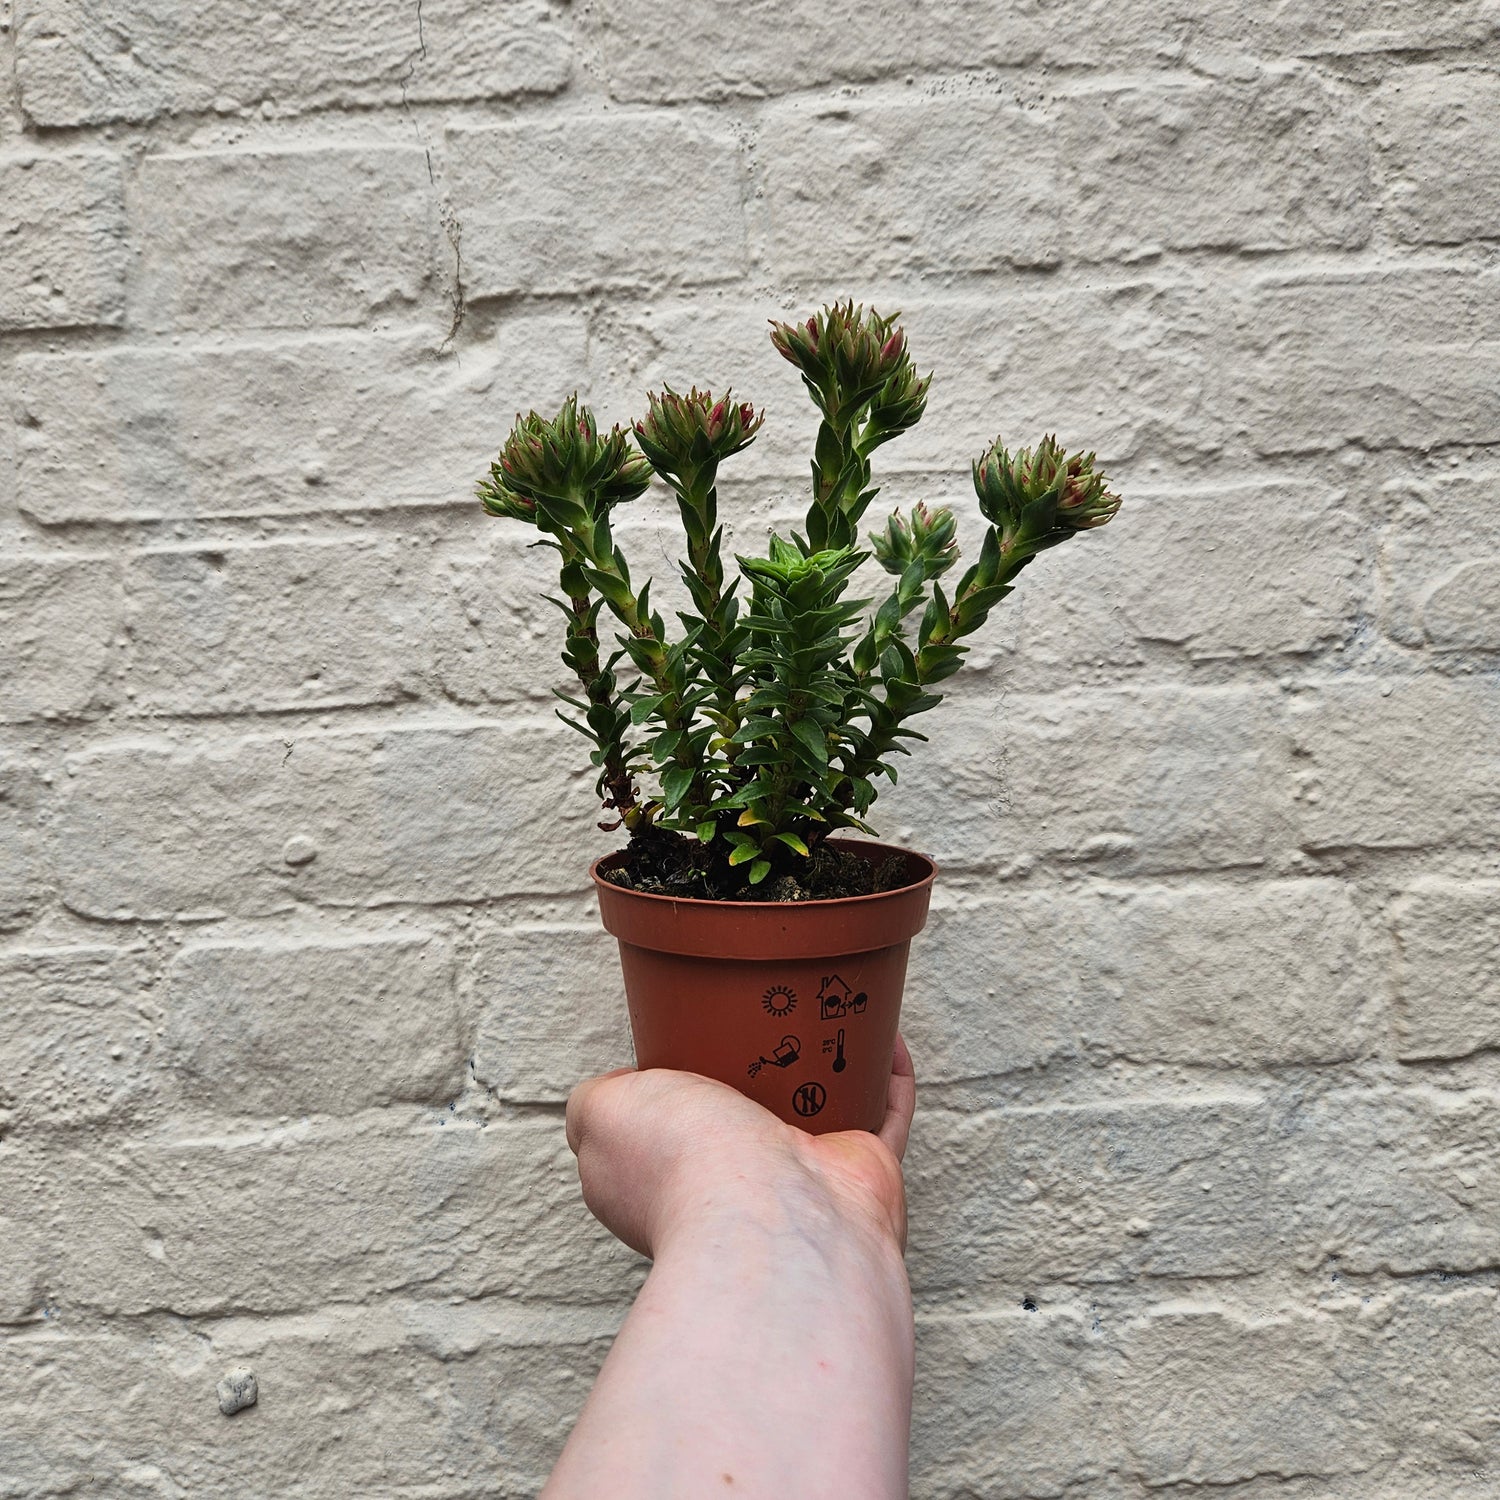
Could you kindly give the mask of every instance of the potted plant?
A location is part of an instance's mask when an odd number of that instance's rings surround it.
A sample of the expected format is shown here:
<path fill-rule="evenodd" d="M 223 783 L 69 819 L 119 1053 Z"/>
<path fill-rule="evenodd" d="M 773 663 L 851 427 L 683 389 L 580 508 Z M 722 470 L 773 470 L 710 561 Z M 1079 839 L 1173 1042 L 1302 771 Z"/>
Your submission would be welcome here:
<path fill-rule="evenodd" d="M 977 559 L 949 590 L 941 581 L 958 559 L 953 513 L 917 504 L 859 545 L 860 522 L 873 498 L 870 455 L 921 419 L 932 375 L 919 377 L 896 319 L 843 301 L 799 323 L 772 323 L 772 344 L 795 366 L 820 414 L 805 534 L 771 537 L 766 557 L 738 556 L 739 578 L 725 581 L 715 484 L 719 465 L 751 443 L 764 418 L 749 405 L 703 391 L 653 393 L 633 430 L 600 431 L 591 412 L 571 397 L 555 418 L 520 417 L 477 492 L 487 511 L 532 525 L 558 557 L 565 662 L 578 681 L 560 716 L 589 740 L 608 831 L 624 827 L 629 843 L 592 866 L 604 925 L 619 941 L 638 1065 L 683 1068 L 722 1079 L 812 1133 L 880 1124 L 910 940 L 924 925 L 935 865 L 923 855 L 837 834 L 867 834 L 879 777 L 896 780 L 894 758 L 922 736 L 911 721 L 941 702 L 937 686 L 961 666 L 965 645 L 1035 555 L 1111 519 L 1120 504 L 1089 454 L 1069 454 L 1051 437 L 1012 454 L 997 438 L 972 467 L 986 529 Z M 643 494 L 654 473 L 675 495 L 686 539 L 681 571 L 691 606 L 671 631 L 613 538 L 614 508 Z M 893 580 L 879 601 L 847 597 L 855 572 L 871 555 Z"/>

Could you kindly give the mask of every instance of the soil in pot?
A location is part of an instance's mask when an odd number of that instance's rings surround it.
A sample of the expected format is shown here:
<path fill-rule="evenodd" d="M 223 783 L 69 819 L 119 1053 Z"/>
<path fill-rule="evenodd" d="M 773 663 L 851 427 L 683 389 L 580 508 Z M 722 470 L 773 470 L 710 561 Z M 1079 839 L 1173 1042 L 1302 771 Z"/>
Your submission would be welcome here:
<path fill-rule="evenodd" d="M 910 882 L 906 852 L 896 851 L 876 862 L 862 856 L 849 846 L 827 841 L 816 846 L 808 858 L 786 853 L 786 865 L 755 886 L 749 883 L 746 865 L 729 866 L 727 843 L 721 839 L 706 844 L 671 830 L 652 827 L 633 837 L 626 848 L 601 866 L 600 877 L 622 888 L 655 895 L 704 900 L 764 902 L 822 900 L 875 894 L 896 889 Z"/>

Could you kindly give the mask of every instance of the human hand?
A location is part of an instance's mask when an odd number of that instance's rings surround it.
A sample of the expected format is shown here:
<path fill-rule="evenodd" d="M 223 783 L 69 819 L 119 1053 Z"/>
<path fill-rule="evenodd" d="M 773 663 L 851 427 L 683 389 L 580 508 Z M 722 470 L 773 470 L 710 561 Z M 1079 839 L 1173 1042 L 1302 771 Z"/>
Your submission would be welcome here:
<path fill-rule="evenodd" d="M 676 1231 L 721 1212 L 799 1219 L 833 1214 L 904 1250 L 906 1235 L 906 1206 L 901 1166 L 915 1105 L 915 1079 L 909 1051 L 897 1036 L 885 1119 L 878 1133 L 844 1131 L 815 1136 L 787 1124 L 728 1085 L 695 1074 L 659 1069 L 622 1069 L 578 1084 L 567 1103 L 567 1139 L 576 1156 L 585 1202 L 598 1219 L 628 1246 L 653 1259 Z"/>
<path fill-rule="evenodd" d="M 895 1500 L 908 1494 L 908 1449 L 915 1352 L 911 1293 L 902 1256 L 906 1219 L 901 1164 L 916 1097 L 911 1059 L 899 1038 L 895 1046 L 886 1117 L 879 1132 L 803 1133 L 723 1083 L 686 1072 L 621 1070 L 580 1084 L 568 1101 L 567 1128 L 588 1207 L 613 1233 L 654 1262 L 543 1493 L 547 1500 L 675 1500 L 733 1491 L 746 1497 L 850 1494 L 869 1500 Z"/>

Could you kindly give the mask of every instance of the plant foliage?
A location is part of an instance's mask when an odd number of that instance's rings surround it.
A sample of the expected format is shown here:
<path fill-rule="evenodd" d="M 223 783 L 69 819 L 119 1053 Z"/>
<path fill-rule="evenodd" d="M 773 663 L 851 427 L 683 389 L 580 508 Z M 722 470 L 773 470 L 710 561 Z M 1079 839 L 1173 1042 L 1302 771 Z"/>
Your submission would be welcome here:
<path fill-rule="evenodd" d="M 1069 454 L 1051 437 L 1011 453 L 998 437 L 972 466 L 985 531 L 976 561 L 946 590 L 941 580 L 959 559 L 954 515 L 918 502 L 906 518 L 897 510 L 860 550 L 859 526 L 875 494 L 869 457 L 922 418 L 932 375 L 919 377 L 896 319 L 842 301 L 798 323 L 772 323 L 771 342 L 798 370 L 820 414 L 805 534 L 771 538 L 767 557 L 737 556 L 738 577 L 726 582 L 716 491 L 718 466 L 752 442 L 764 419 L 749 405 L 704 391 L 651 393 L 645 415 L 630 429 L 599 433 L 592 413 L 571 397 L 553 420 L 521 416 L 477 491 L 487 512 L 532 524 L 558 556 L 560 593 L 552 599 L 567 620 L 563 658 L 579 683 L 559 715 L 591 742 L 599 797 L 634 837 L 654 828 L 674 829 L 713 846 L 752 886 L 807 859 L 827 834 L 844 827 L 865 831 L 880 777 L 896 781 L 894 758 L 923 736 L 911 722 L 941 702 L 935 686 L 957 671 L 973 634 L 1036 554 L 1112 519 L 1120 504 L 1089 454 Z M 691 604 L 673 632 L 650 603 L 650 580 L 637 585 L 611 530 L 614 508 L 643 494 L 654 472 L 675 494 L 685 536 L 681 570 Z M 895 580 L 880 600 L 847 597 L 852 578 L 871 556 Z"/>

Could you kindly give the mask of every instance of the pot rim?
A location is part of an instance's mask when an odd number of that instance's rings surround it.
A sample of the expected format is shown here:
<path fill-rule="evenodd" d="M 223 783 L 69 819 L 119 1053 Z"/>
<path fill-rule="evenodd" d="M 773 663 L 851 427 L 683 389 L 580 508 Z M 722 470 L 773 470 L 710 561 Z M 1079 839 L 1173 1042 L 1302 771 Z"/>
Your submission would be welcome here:
<path fill-rule="evenodd" d="M 856 905 L 860 903 L 882 901 L 933 883 L 940 872 L 940 866 L 929 856 L 904 846 L 892 845 L 873 840 L 829 839 L 829 843 L 843 849 L 878 851 L 881 855 L 902 854 L 926 867 L 924 872 L 901 886 L 862 895 L 815 898 L 802 901 L 734 901 L 695 897 L 679 897 L 639 891 L 604 880 L 599 872 L 604 863 L 628 853 L 627 849 L 615 850 L 594 860 L 589 867 L 589 876 L 597 887 L 605 887 L 620 897 L 678 907 L 687 906 L 727 912 L 806 909 Z"/>

